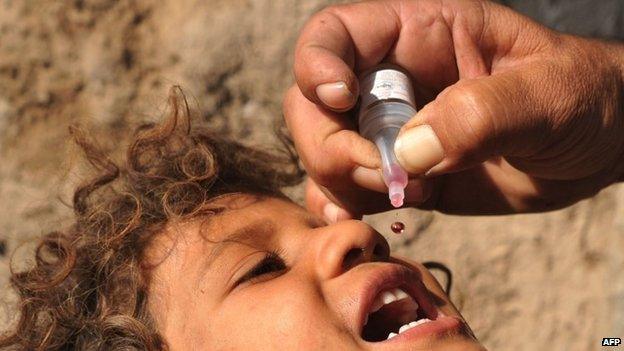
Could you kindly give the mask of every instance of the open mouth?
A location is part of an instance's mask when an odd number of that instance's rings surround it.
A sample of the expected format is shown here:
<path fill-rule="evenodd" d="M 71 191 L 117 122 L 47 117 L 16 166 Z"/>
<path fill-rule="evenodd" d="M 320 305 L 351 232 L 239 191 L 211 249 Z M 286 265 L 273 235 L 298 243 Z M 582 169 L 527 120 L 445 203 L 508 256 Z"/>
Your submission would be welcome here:
<path fill-rule="evenodd" d="M 384 290 L 377 294 L 371 305 L 363 327 L 361 336 L 365 341 L 372 342 L 386 341 L 411 329 L 431 322 L 436 319 L 437 315 L 433 315 L 420 305 L 416 299 L 400 288 Z"/>

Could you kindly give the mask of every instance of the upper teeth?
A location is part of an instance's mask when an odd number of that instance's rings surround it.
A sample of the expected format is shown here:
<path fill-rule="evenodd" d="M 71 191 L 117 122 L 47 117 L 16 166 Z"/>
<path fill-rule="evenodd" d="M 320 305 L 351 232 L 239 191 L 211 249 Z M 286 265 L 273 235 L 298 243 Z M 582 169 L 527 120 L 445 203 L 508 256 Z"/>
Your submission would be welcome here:
<path fill-rule="evenodd" d="M 425 318 L 417 321 L 413 321 L 400 327 L 398 334 L 392 332 L 388 335 L 387 339 L 391 339 L 399 334 L 405 333 L 404 332 L 417 326 L 428 322 L 432 321 L 426 318 Z"/>
<path fill-rule="evenodd" d="M 411 297 L 401 289 L 395 288 L 395 289 L 384 291 L 377 296 L 373 302 L 369 313 L 373 313 L 377 311 L 382 307 L 393 302 L 407 298 Z M 418 308 L 417 306 L 414 308 Z"/>

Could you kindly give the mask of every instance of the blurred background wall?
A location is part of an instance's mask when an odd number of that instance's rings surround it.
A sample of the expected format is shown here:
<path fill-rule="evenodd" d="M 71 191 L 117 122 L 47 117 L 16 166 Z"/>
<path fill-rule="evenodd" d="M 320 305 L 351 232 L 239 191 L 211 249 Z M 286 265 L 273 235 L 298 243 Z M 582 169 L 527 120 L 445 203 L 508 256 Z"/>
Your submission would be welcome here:
<path fill-rule="evenodd" d="M 292 48 L 300 27 L 311 14 L 334 1 L 328 0 L 74 0 L 0 0 L 0 252 L 10 253 L 44 233 L 65 223 L 70 213 L 68 205 L 72 188 L 85 172 L 74 164 L 66 126 L 76 121 L 90 127 L 105 146 L 112 148 L 124 140 L 137 121 L 160 116 L 169 86 L 181 83 L 201 117 L 210 120 L 214 127 L 252 143 L 271 144 L 273 121 L 281 118 L 280 103 L 282 93 L 291 82 Z M 368 221 L 389 237 L 394 248 L 415 259 L 444 261 L 453 271 L 455 282 L 452 296 L 480 338 L 491 350 L 599 350 L 601 337 L 624 335 L 624 187 L 616 186 L 571 208 L 547 214 L 486 218 L 465 218 L 411 210 L 369 217 Z M 620 0 L 507 0 L 502 2 L 556 29 L 591 36 L 624 39 L 624 2 Z M 388 225 L 398 217 L 406 222 L 409 231 L 402 238 L 388 234 Z M 0 304 L 0 325 L 10 320 L 12 295 L 5 293 Z M 6 293 L 9 255 L 0 256 L 0 289 Z M 18 252 L 15 265 L 28 264 Z M 292 193 L 300 200 L 300 190 Z"/>

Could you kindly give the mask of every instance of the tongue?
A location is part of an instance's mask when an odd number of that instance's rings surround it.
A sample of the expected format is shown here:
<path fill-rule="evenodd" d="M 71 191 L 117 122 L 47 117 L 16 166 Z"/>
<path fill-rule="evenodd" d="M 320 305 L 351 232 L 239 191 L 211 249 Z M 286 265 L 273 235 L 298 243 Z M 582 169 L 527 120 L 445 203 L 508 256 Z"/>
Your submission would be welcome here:
<path fill-rule="evenodd" d="M 417 319 L 418 315 L 417 313 L 418 305 L 412 298 L 406 298 L 383 306 L 381 309 L 369 316 L 368 321 L 364 328 L 362 337 L 368 341 L 381 341 L 386 339 L 390 332 L 397 332 L 401 326 Z"/>
<path fill-rule="evenodd" d="M 409 298 L 405 298 L 383 306 L 381 309 L 371 315 L 372 316 L 378 315 L 380 319 L 392 324 L 401 323 L 405 323 L 413 320 L 417 315 L 417 311 L 419 306 L 413 299 Z M 399 324 L 398 327 L 399 327 L 403 324 Z"/>

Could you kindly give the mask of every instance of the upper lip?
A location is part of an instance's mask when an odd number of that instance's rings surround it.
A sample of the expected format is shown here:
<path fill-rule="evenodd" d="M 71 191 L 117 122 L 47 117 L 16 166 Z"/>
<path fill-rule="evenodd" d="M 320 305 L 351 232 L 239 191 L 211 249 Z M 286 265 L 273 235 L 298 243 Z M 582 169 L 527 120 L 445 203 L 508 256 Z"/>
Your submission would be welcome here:
<path fill-rule="evenodd" d="M 428 297 L 428 293 L 422 281 L 420 273 L 400 264 L 390 263 L 385 263 L 368 274 L 366 284 L 360 293 L 360 302 L 357 320 L 358 322 L 357 329 L 361 336 L 366 319 L 376 297 L 382 292 L 388 290 L 397 288 L 401 289 L 413 299 L 430 315 L 436 316 L 436 309 Z"/>

